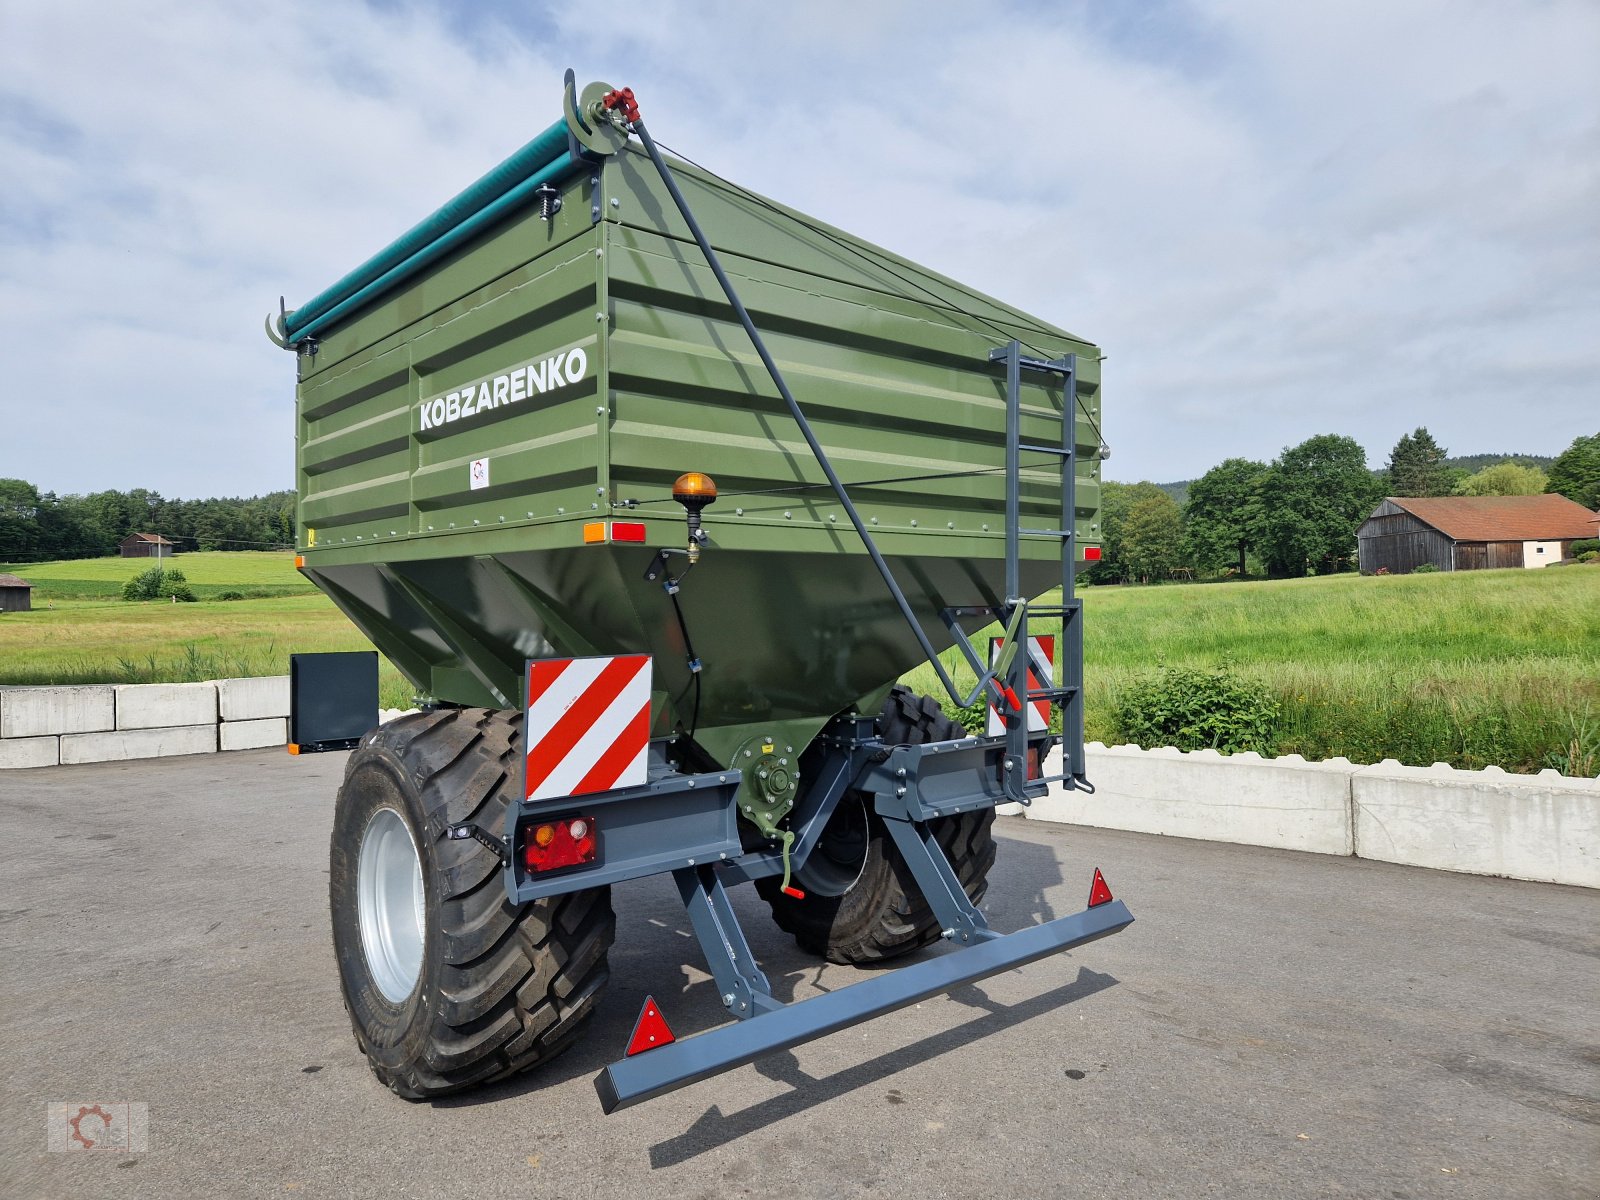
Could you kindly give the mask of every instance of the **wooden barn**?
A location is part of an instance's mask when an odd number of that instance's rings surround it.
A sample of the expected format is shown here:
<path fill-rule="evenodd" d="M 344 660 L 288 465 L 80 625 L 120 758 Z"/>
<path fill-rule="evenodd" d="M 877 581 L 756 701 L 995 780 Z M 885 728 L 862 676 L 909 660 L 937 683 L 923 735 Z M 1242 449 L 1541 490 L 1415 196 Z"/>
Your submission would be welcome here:
<path fill-rule="evenodd" d="M 159 535 L 146 533 L 131 533 L 119 543 L 121 558 L 168 558 L 178 553 L 178 548 L 173 542 Z"/>
<path fill-rule="evenodd" d="M 1563 496 L 1550 494 L 1534 496 L 1401 498 L 1392 496 L 1383 500 L 1357 531 L 1361 573 L 1405 574 L 1426 563 L 1444 571 L 1502 568 L 1537 568 L 1566 558 L 1573 541 L 1594 535 L 1595 514 Z"/>
<path fill-rule="evenodd" d="M 0 573 L 0 612 L 23 611 L 31 611 L 31 583 L 14 575 Z"/>

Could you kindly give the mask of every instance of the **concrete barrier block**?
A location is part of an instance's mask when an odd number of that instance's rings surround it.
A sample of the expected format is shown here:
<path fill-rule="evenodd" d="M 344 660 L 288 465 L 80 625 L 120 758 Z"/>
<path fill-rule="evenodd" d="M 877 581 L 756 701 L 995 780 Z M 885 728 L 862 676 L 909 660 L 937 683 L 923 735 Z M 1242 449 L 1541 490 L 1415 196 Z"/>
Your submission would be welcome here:
<path fill-rule="evenodd" d="M 33 687 L 6 689 L 0 699 L 0 738 L 15 738 L 113 730 L 115 726 L 115 707 L 113 686 L 108 685 L 66 687 Z"/>
<path fill-rule="evenodd" d="M 1543 771 L 1534 776 L 1412 767 L 1387 762 L 1357 771 L 1352 778 L 1356 852 L 1364 858 L 1440 869 L 1600 888 L 1600 781 L 1570 778 Z"/>
<path fill-rule="evenodd" d="M 115 687 L 116 726 L 117 730 L 180 727 L 216 722 L 218 718 L 217 686 L 214 682 L 175 684 L 124 685 Z"/>
<path fill-rule="evenodd" d="M 218 726 L 210 724 L 175 728 L 146 729 L 63 735 L 61 739 L 60 761 L 64 764 L 75 764 L 150 758 L 216 752 L 218 745 Z"/>
<path fill-rule="evenodd" d="M 0 769 L 15 769 L 58 765 L 60 761 L 59 745 L 60 739 L 56 735 L 20 738 L 0 739 Z"/>
<path fill-rule="evenodd" d="M 1211 756 L 1122 747 L 1087 751 L 1087 774 L 1097 790 L 1094 795 L 1057 788 L 1027 811 L 1030 818 L 1133 831 L 1340 855 L 1352 854 L 1354 845 L 1350 813 L 1350 779 L 1356 768 L 1345 765 L 1260 759 L 1259 755 Z M 1048 773 L 1060 771 L 1058 757 Z"/>
<path fill-rule="evenodd" d="M 252 720 L 225 722 L 218 727 L 220 739 L 220 750 L 227 751 L 280 747 L 287 744 L 287 719 L 282 717 Z"/>
<path fill-rule="evenodd" d="M 231 679 L 214 681 L 218 691 L 221 721 L 255 720 L 276 717 L 287 717 L 290 712 L 290 678 L 285 676 Z"/>

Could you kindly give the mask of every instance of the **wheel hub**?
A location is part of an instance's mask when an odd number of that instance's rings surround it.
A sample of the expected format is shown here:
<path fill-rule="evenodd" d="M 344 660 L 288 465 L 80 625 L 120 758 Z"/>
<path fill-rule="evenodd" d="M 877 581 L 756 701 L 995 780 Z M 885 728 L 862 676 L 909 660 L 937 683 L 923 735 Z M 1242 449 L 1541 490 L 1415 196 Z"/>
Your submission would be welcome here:
<path fill-rule="evenodd" d="M 425 918 L 425 896 L 420 856 L 409 828 L 400 814 L 390 808 L 380 808 L 369 821 L 361 839 L 357 878 L 358 920 L 363 951 L 372 977 L 382 995 L 393 1004 L 402 1003 L 413 991 L 420 976 L 423 957 Z"/>
<path fill-rule="evenodd" d="M 807 861 L 795 874 L 806 893 L 827 896 L 843 896 L 853 889 L 865 870 L 870 832 L 866 804 L 860 793 L 848 793 L 839 803 Z"/>

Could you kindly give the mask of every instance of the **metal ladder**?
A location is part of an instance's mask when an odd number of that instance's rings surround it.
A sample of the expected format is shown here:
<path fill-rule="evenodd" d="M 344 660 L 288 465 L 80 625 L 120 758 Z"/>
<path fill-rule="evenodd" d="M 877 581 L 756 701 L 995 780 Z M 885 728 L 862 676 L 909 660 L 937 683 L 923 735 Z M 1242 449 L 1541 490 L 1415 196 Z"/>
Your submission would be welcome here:
<path fill-rule="evenodd" d="M 1052 361 L 1023 355 L 1019 340 L 990 351 L 989 361 L 1004 364 L 1006 397 L 1005 460 L 1005 599 L 999 607 L 950 607 L 940 614 L 971 668 L 982 680 L 987 667 L 1004 686 L 1007 795 L 1024 805 L 1045 794 L 1052 782 L 1093 792 L 1085 774 L 1081 602 L 1076 595 L 1076 469 L 1077 356 L 1073 353 Z M 1021 458 L 1024 453 L 1050 456 L 1059 462 L 1061 509 L 1060 529 L 1023 528 L 1020 514 Z M 1023 371 L 1060 379 L 1063 397 L 1060 446 L 1026 443 L 1021 440 L 1021 390 Z M 1021 589 L 1021 539 L 1026 536 L 1052 536 L 1060 540 L 1062 602 L 1054 605 L 1030 604 Z M 1033 702 L 1043 700 L 1062 710 L 1063 773 L 1055 776 L 1027 779 L 1028 712 Z M 1061 683 L 1031 688 L 1028 677 L 1032 658 L 1029 630 L 1030 617 L 1057 617 L 1062 621 Z M 962 617 L 988 617 L 1004 626 L 1004 645 L 993 667 L 982 660 L 960 623 Z"/>

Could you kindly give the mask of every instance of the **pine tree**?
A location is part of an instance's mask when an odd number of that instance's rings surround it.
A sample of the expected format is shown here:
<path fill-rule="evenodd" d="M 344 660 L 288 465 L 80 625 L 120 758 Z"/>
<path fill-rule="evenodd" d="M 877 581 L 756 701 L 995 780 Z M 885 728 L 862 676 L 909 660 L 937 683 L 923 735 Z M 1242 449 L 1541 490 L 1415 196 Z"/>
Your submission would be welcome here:
<path fill-rule="evenodd" d="M 1448 451 L 1439 445 L 1425 427 L 1418 427 L 1413 433 L 1403 435 L 1392 451 L 1387 470 L 1389 495 L 1401 497 L 1428 497 L 1450 495 L 1454 481 L 1444 463 Z"/>

